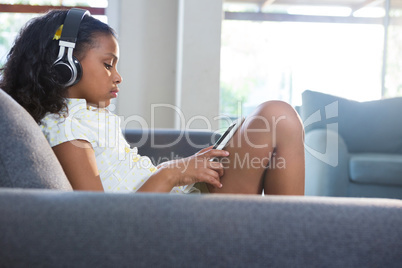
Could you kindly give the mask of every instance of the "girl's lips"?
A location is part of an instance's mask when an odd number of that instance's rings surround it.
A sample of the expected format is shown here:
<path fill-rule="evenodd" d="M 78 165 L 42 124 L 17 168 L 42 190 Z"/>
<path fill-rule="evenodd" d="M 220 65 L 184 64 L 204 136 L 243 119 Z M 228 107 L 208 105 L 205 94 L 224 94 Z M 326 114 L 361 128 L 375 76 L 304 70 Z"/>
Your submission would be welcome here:
<path fill-rule="evenodd" d="M 118 95 L 119 90 L 118 89 L 116 90 L 112 90 L 111 93 L 114 98 L 116 98 Z"/>

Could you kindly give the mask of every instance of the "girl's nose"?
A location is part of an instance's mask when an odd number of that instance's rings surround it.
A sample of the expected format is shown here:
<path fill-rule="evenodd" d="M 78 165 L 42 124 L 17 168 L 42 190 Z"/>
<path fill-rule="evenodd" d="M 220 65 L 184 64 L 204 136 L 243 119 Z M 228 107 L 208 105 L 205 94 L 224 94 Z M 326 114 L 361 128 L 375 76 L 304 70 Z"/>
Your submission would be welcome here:
<path fill-rule="evenodd" d="M 123 80 L 122 76 L 119 74 L 120 73 L 116 71 L 115 81 L 113 81 L 117 84 L 120 84 Z"/>

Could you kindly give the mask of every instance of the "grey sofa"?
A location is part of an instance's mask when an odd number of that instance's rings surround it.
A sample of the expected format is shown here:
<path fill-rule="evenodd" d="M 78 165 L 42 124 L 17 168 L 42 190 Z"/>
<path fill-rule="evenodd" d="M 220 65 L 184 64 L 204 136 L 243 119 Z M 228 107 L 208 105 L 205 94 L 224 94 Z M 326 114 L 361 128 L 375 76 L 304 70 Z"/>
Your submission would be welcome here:
<path fill-rule="evenodd" d="M 306 163 L 306 195 L 331 196 L 396 198 L 402 199 L 402 98 L 394 98 L 363 102 L 357 102 L 331 95 L 312 91 L 305 91 L 302 95 L 302 104 L 300 112 L 305 125 Z"/>
<path fill-rule="evenodd" d="M 73 191 L 57 160 L 36 124 L 28 114 L 4 92 L 0 91 L 0 153 L 0 267 L 400 267 L 402 260 L 402 206 L 401 200 L 313 197 L 258 196 L 230 195 L 223 196 L 213 195 L 129 194 L 111 194 Z M 132 139 L 139 137 L 133 134 Z M 179 151 L 178 147 L 171 150 Z"/>

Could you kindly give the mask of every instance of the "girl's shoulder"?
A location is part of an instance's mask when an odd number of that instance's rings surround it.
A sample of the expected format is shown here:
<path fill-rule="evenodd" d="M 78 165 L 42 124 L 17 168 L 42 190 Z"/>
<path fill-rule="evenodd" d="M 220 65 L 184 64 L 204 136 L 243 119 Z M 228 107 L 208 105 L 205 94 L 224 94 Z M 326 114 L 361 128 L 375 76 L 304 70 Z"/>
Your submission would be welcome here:
<path fill-rule="evenodd" d="M 104 121 L 104 118 L 113 117 L 118 117 L 105 108 L 99 108 L 92 106 L 88 105 L 85 99 L 67 99 L 67 110 L 63 110 L 58 114 L 49 113 L 41 120 L 41 124 L 53 124 L 51 123 L 59 124 L 62 122 L 80 122 L 85 125 L 87 123 L 94 123 L 98 126 L 102 125 L 102 121 Z"/>
<path fill-rule="evenodd" d="M 58 114 L 49 113 L 40 121 L 40 127 L 51 146 L 54 146 L 64 142 L 78 139 L 85 140 L 94 145 L 97 141 L 97 128 L 99 127 L 98 120 L 95 113 L 87 108 L 86 101 L 82 99 L 67 99 L 67 105 L 68 109 L 62 111 Z"/>
<path fill-rule="evenodd" d="M 114 140 L 118 138 L 117 136 L 121 135 L 120 120 L 118 116 L 105 109 L 89 106 L 84 99 L 67 99 L 67 110 L 63 111 L 59 114 L 47 114 L 41 121 L 40 125 L 41 129 L 51 146 L 55 146 L 64 142 L 78 139 L 90 142 L 95 149 L 100 144 L 104 144 L 109 140 Z"/>

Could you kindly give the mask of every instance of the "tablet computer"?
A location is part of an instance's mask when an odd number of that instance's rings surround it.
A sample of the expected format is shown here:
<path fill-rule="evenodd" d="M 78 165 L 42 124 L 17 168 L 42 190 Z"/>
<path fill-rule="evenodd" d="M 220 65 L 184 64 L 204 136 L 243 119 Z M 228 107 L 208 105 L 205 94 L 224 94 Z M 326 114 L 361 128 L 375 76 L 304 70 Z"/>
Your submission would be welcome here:
<path fill-rule="evenodd" d="M 245 119 L 245 117 L 241 117 L 229 126 L 228 128 L 218 140 L 214 145 L 213 148 L 214 149 L 222 150 L 227 144 L 236 132 L 237 130 L 242 124 Z M 192 185 L 187 185 L 184 190 L 184 193 L 188 193 L 190 191 L 194 184 L 190 184 Z M 208 161 L 218 161 L 218 157 L 214 157 Z"/>
<path fill-rule="evenodd" d="M 236 132 L 237 130 L 241 125 L 245 119 L 244 117 L 241 117 L 229 126 L 228 128 L 222 135 L 214 145 L 213 148 L 214 149 L 222 150 L 227 144 Z"/>

